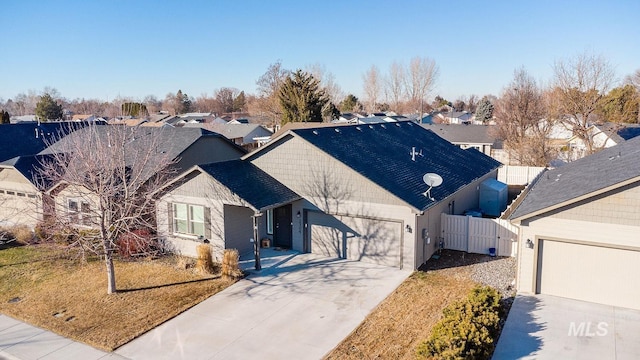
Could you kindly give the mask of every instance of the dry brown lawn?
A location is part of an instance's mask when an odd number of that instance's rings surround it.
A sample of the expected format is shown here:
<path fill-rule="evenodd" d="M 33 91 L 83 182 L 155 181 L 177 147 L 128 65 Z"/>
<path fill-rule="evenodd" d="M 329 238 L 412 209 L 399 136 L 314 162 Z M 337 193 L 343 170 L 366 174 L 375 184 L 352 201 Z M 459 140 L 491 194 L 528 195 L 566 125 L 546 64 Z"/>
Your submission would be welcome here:
<path fill-rule="evenodd" d="M 463 299 L 476 284 L 469 279 L 468 270 L 461 268 L 454 268 L 423 272 L 415 272 L 405 281 L 370 314 L 349 336 L 328 355 L 324 359 L 416 359 L 415 350 L 419 343 L 427 339 L 433 326 L 440 318 L 445 307 L 456 300 Z"/>
<path fill-rule="evenodd" d="M 234 281 L 224 280 L 217 275 L 207 275 L 178 267 L 176 257 L 136 262 L 115 262 L 118 294 L 108 295 L 106 273 L 103 260 L 93 259 L 83 264 L 58 248 L 40 245 L 0 249 L 0 312 L 62 335 L 108 351 L 115 349 L 229 286 Z"/>

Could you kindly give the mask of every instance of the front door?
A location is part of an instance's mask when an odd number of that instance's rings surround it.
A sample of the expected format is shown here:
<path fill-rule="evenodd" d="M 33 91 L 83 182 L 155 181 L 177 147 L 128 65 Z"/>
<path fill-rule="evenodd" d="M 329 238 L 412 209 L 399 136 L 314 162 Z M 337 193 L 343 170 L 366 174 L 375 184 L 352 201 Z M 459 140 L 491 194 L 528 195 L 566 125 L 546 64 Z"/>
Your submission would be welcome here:
<path fill-rule="evenodd" d="M 274 245 L 278 247 L 288 248 L 292 248 L 292 207 L 290 204 L 274 209 Z"/>

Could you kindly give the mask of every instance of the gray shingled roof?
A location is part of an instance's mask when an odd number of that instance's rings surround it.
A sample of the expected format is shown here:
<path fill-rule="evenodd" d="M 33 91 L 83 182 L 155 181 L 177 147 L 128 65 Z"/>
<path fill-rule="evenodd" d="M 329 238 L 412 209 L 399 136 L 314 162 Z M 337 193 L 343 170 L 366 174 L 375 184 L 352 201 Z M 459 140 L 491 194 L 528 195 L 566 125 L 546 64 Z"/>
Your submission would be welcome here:
<path fill-rule="evenodd" d="M 640 137 L 636 137 L 623 143 L 603 150 L 594 154 L 567 164 L 555 169 L 546 171 L 532 187 L 518 207 L 513 212 L 509 218 L 513 219 L 522 218 L 528 215 L 549 209 L 582 196 L 587 195 L 631 179 L 640 177 Z"/>
<path fill-rule="evenodd" d="M 248 161 L 236 160 L 229 161 L 200 165 L 201 169 L 239 196 L 248 203 L 256 210 L 261 211 L 294 201 L 302 198 L 293 191 Z"/>
<path fill-rule="evenodd" d="M 296 129 L 291 131 L 404 201 L 418 210 L 426 209 L 477 179 L 498 168 L 501 164 L 497 161 L 473 149 L 464 150 L 433 133 L 410 121 L 392 123 L 344 126 L 332 128 Z M 436 173 L 444 179 L 443 184 L 432 189 L 431 195 L 437 200 L 432 201 L 422 194 L 428 189 L 423 180 L 424 173 Z M 413 161 L 410 153 L 413 147 L 422 154 Z"/>
<path fill-rule="evenodd" d="M 477 144 L 493 144 L 495 141 L 495 137 L 491 133 L 492 127 L 483 125 L 444 124 L 420 124 L 424 128 L 432 131 L 441 137 L 452 143 L 459 144 L 463 143 L 468 144 L 472 143 Z"/>
<path fill-rule="evenodd" d="M 51 179 L 44 176 L 38 171 L 40 165 L 55 160 L 50 154 L 45 155 L 30 155 L 17 157 L 0 163 L 1 166 L 6 166 L 15 168 L 19 172 L 36 187 L 41 190 L 47 190 L 52 184 Z"/>

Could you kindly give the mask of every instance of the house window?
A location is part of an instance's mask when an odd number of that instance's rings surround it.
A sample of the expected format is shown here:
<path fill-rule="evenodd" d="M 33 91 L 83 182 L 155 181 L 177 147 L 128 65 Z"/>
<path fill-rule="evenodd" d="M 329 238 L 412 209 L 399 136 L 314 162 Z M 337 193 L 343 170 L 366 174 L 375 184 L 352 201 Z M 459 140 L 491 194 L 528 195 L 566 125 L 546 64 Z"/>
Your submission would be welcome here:
<path fill-rule="evenodd" d="M 67 210 L 68 216 L 70 223 L 81 225 L 90 226 L 91 224 L 91 211 L 89 203 L 75 199 L 68 199 Z"/>
<path fill-rule="evenodd" d="M 12 195 L 11 196 L 15 195 L 15 192 L 11 191 L 6 191 L 7 196 L 8 195 Z"/>
<path fill-rule="evenodd" d="M 269 209 L 266 213 L 267 230 L 267 234 L 273 234 L 273 209 Z"/>
<path fill-rule="evenodd" d="M 173 228 L 175 233 L 188 234 L 188 235 L 205 236 L 205 209 L 203 206 L 173 203 Z"/>

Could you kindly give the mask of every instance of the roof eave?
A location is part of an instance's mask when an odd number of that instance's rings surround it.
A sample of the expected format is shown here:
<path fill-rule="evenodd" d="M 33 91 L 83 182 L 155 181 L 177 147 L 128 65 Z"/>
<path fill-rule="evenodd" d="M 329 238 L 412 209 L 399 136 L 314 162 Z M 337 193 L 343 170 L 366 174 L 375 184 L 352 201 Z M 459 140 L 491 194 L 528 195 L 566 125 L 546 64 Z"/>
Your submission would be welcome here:
<path fill-rule="evenodd" d="M 616 189 L 636 182 L 640 181 L 640 176 L 637 176 L 626 180 L 597 190 L 565 201 L 560 203 L 556 204 L 537 210 L 524 214 L 517 216 L 509 220 L 512 222 L 520 222 L 527 219 L 573 204 L 581 201 Z"/>

